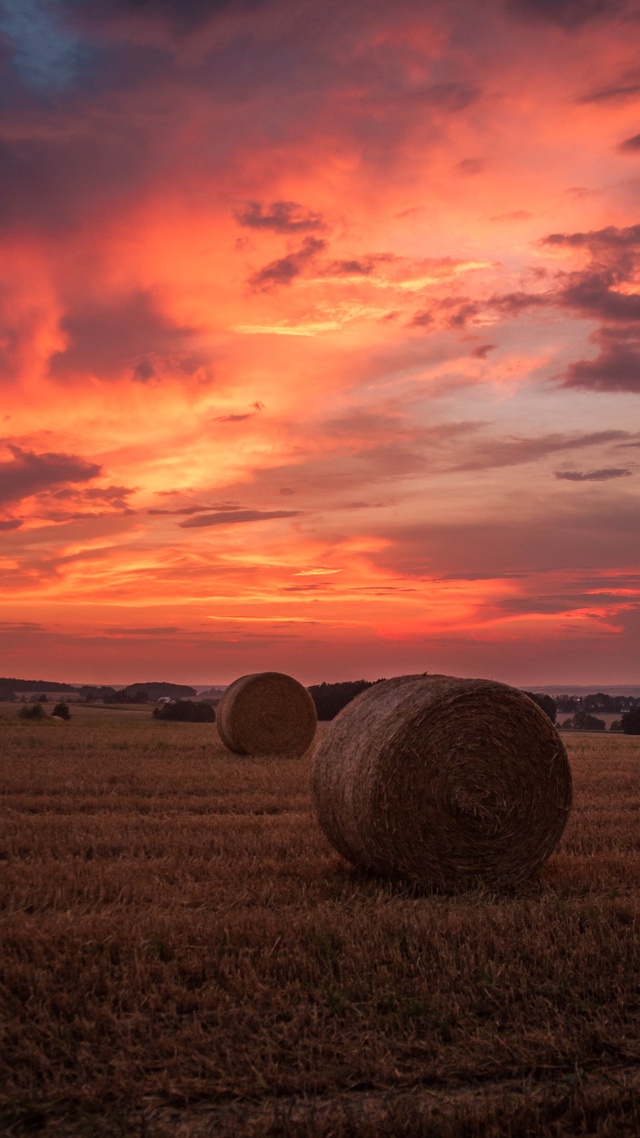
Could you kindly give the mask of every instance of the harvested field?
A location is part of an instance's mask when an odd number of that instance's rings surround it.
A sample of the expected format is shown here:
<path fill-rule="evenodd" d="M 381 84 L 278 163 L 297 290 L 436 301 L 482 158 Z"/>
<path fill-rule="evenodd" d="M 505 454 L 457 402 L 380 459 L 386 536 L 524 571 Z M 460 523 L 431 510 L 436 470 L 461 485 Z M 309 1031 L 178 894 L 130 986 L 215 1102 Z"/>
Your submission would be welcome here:
<path fill-rule="evenodd" d="M 198 1138 L 207 1134 L 355 1138 L 377 1135 L 632 1135 L 640 1131 L 640 779 L 640 737 L 565 736 L 574 772 L 574 808 L 561 844 L 536 881 L 507 896 L 476 892 L 454 897 L 398 889 L 355 873 L 334 854 L 310 816 L 310 759 L 252 759 L 230 756 L 209 724 L 156 723 L 142 714 L 135 718 L 79 716 L 64 726 L 13 721 L 0 724 L 0 778 L 4 823 L 0 839 L 0 901 L 2 1036 L 0 1051 L 0 1132 Z"/>

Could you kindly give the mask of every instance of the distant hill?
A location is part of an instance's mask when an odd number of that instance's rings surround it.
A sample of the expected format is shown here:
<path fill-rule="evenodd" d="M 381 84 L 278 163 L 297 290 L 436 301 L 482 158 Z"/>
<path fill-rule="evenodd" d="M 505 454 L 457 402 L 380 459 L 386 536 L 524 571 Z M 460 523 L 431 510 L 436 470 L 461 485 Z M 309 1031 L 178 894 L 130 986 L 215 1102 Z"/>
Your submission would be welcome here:
<path fill-rule="evenodd" d="M 141 692 L 146 692 L 150 700 L 156 700 L 161 697 L 166 696 L 174 698 L 185 698 L 195 696 L 197 693 L 194 687 L 187 685 L 183 685 L 166 682 L 145 682 L 129 684 L 123 689 L 125 693 L 133 698 Z"/>
<path fill-rule="evenodd" d="M 49 691 L 64 692 L 78 692 L 77 686 L 65 683 L 40 680 L 31 680 L 12 678 L 0 678 L 0 692 L 45 692 Z"/>

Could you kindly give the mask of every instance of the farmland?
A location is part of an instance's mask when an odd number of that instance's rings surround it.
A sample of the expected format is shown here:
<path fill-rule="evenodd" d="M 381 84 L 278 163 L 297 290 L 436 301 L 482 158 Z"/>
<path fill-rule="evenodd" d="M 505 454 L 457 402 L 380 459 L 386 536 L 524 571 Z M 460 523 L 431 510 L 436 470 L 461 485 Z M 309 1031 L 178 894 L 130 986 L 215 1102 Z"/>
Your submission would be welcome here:
<path fill-rule="evenodd" d="M 537 879 L 510 896 L 470 893 L 450 897 L 407 890 L 354 873 L 328 847 L 310 815 L 309 759 L 239 759 L 226 752 L 209 724 L 156 723 L 146 711 L 101 712 L 80 711 L 69 723 L 0 722 L 0 779 L 4 822 L 0 839 L 0 891 L 2 1038 L 0 1055 L 0 1128 L 1 1132 L 197 1138 L 206 1134 L 355 1138 L 382 1135 L 635 1134 L 640 1130 L 640 738 L 581 734 L 567 739 L 575 780 L 575 807 L 561 846 Z"/>

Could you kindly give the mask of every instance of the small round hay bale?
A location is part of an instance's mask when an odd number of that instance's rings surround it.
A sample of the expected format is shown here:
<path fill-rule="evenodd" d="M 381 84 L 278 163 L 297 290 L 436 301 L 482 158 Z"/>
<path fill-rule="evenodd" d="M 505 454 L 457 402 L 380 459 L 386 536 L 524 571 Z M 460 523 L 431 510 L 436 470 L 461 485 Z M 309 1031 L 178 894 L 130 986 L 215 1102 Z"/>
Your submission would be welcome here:
<path fill-rule="evenodd" d="M 217 720 L 220 737 L 227 748 L 241 755 L 287 754 L 300 755 L 309 747 L 315 735 L 317 720 L 314 702 L 307 690 L 294 678 L 280 672 L 263 672 L 240 677 L 227 688 L 217 708 Z"/>
<path fill-rule="evenodd" d="M 354 865 L 448 891 L 481 884 L 499 888 L 510 887 L 532 875 L 552 853 L 563 832 L 571 808 L 571 773 L 564 746 L 550 720 L 531 699 L 511 687 L 490 680 L 421 676 L 400 677 L 372 686 L 347 705 L 328 726 L 316 746 L 312 796 L 320 826 L 336 850 Z"/>

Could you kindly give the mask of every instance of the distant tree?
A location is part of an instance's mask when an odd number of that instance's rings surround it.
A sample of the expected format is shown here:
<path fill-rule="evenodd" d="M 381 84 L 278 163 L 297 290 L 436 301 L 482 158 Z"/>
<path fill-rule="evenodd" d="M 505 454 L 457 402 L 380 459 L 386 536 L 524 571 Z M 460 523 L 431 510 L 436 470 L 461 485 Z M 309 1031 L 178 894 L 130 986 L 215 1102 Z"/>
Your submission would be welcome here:
<path fill-rule="evenodd" d="M 324 721 L 333 719 L 343 707 L 363 691 L 372 686 L 372 681 L 359 680 L 337 683 L 323 683 L 319 685 L 314 685 L 308 688 L 316 707 L 316 712 L 319 720 Z M 375 683 L 384 682 L 378 679 Z"/>
<path fill-rule="evenodd" d="M 213 707 L 208 703 L 186 700 L 166 704 L 153 710 L 153 717 L 160 720 L 167 721 L 192 722 L 205 722 L 210 723 L 215 722 L 215 712 Z"/>
<path fill-rule="evenodd" d="M 640 706 L 635 706 L 623 715 L 621 721 L 621 728 L 624 733 L 630 735 L 640 735 Z"/>
<path fill-rule="evenodd" d="M 131 702 L 139 704 L 145 703 L 149 703 L 149 693 L 144 689 L 137 689 L 132 692 L 129 696 Z"/>
<path fill-rule="evenodd" d="M 604 731 L 606 727 L 605 721 L 598 718 L 583 710 L 577 712 L 571 720 L 566 721 L 564 727 L 570 727 L 576 730 L 595 731 Z"/>
<path fill-rule="evenodd" d="M 622 724 L 621 720 L 615 720 L 610 724 L 609 731 L 613 732 L 622 733 Z"/>
<path fill-rule="evenodd" d="M 111 702 L 116 693 L 114 688 L 107 686 L 102 686 L 98 687 L 90 685 L 83 685 L 79 690 L 79 694 L 82 699 L 87 702 L 94 702 L 100 700 L 105 703 Z"/>
<path fill-rule="evenodd" d="M 173 684 L 168 682 L 148 682 L 142 683 L 138 682 L 127 686 L 124 690 L 127 694 L 127 698 L 132 701 L 135 693 L 142 691 L 146 691 L 149 699 L 155 701 L 162 697 L 169 697 L 176 700 L 183 700 L 196 696 L 196 689 L 188 685 Z"/>
<path fill-rule="evenodd" d="M 76 686 L 60 682 L 36 680 L 27 680 L 14 678 L 0 677 L 0 688 L 9 688 L 16 692 L 40 692 L 44 691 L 63 692 L 75 692 L 78 690 Z"/>
<path fill-rule="evenodd" d="M 20 710 L 18 714 L 21 719 L 30 720 L 41 720 L 45 718 L 45 713 L 41 703 L 39 702 L 32 704 L 25 704 Z"/>
<path fill-rule="evenodd" d="M 542 693 L 532 693 L 527 691 L 523 693 L 534 701 L 546 714 L 552 723 L 556 723 L 557 709 L 556 701 L 549 695 Z"/>
<path fill-rule="evenodd" d="M 54 708 L 51 715 L 67 721 L 72 717 L 67 703 L 63 702 L 59 702 Z"/>
<path fill-rule="evenodd" d="M 48 702 L 48 698 L 46 694 L 39 695 L 38 702 L 43 704 Z"/>

